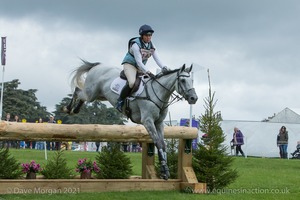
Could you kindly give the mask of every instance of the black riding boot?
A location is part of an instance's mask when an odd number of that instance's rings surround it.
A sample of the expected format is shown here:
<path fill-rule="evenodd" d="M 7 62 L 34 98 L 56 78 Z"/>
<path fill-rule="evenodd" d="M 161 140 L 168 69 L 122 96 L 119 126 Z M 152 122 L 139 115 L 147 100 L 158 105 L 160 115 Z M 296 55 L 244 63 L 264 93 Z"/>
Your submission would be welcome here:
<path fill-rule="evenodd" d="M 120 112 L 122 112 L 122 108 L 124 104 L 124 99 L 125 101 L 126 97 L 128 97 L 132 89 L 130 88 L 128 84 L 126 84 L 123 88 L 120 94 L 120 98 L 119 96 L 118 101 L 116 105 L 116 109 Z"/>

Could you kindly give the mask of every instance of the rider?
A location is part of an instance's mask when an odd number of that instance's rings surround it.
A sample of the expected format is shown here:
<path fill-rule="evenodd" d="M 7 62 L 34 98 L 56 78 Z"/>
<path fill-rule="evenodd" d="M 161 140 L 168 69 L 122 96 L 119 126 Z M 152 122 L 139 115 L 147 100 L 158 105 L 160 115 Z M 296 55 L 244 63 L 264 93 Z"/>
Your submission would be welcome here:
<path fill-rule="evenodd" d="M 162 70 L 164 72 L 169 69 L 164 65 L 162 63 L 158 57 L 155 47 L 151 41 L 151 38 L 154 31 L 150 26 L 145 24 L 140 27 L 139 32 L 140 37 L 133 38 L 129 43 L 129 49 L 122 62 L 123 68 L 128 81 L 122 90 L 120 96 L 116 105 L 116 108 L 122 113 L 122 107 L 126 98 L 130 93 L 132 89 L 136 79 L 136 75 L 138 71 L 142 71 L 143 73 L 147 73 L 150 77 L 154 77 L 154 76 L 145 65 L 148 59 L 152 55 L 156 63 Z"/>

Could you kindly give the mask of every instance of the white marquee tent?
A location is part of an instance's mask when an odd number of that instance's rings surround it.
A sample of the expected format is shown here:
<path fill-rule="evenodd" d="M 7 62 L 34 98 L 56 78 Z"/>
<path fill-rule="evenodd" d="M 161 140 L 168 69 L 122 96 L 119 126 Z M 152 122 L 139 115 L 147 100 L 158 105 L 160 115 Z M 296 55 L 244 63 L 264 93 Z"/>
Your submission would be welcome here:
<path fill-rule="evenodd" d="M 284 110 L 275 115 L 269 120 L 267 122 L 249 121 L 225 120 L 221 122 L 222 129 L 226 136 L 225 144 L 230 147 L 230 142 L 232 139 L 234 126 L 240 129 L 244 135 L 245 139 L 245 145 L 242 146 L 243 151 L 249 156 L 270 157 L 279 157 L 279 149 L 276 142 L 277 137 L 280 127 L 284 125 L 287 129 L 289 137 L 288 150 L 288 156 L 296 150 L 297 141 L 300 141 L 300 117 L 298 114 L 287 108 L 284 109 Z M 231 153 L 231 149 L 228 147 L 228 153 Z"/>
<path fill-rule="evenodd" d="M 221 126 L 226 136 L 225 144 L 229 146 L 232 139 L 233 132 L 233 128 L 237 127 L 241 130 L 244 135 L 245 143 L 242 147 L 243 151 L 249 156 L 270 157 L 279 157 L 279 149 L 276 142 L 277 136 L 280 128 L 284 125 L 287 129 L 289 137 L 288 152 L 289 155 L 296 150 L 297 141 L 300 141 L 300 124 L 278 123 L 263 122 L 243 121 L 230 121 L 224 120 L 226 121 L 222 121 Z M 229 147 L 228 152 L 231 153 Z"/>

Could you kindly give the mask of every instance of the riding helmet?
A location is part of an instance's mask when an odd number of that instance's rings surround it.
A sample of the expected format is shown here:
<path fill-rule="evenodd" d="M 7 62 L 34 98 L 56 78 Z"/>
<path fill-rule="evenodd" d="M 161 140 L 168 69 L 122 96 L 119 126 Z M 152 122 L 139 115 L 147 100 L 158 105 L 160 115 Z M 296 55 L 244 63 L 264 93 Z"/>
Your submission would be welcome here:
<path fill-rule="evenodd" d="M 145 24 L 146 25 L 142 25 L 139 30 L 139 34 L 142 35 L 144 35 L 148 33 L 152 33 L 150 34 L 154 33 L 154 31 L 150 26 Z"/>

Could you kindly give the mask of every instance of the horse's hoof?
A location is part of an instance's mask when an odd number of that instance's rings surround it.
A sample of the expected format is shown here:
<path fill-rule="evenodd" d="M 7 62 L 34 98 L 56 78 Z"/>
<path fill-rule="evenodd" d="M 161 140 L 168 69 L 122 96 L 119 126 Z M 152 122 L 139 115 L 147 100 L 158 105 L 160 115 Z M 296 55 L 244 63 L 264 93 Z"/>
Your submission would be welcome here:
<path fill-rule="evenodd" d="M 168 170 L 166 173 L 167 178 L 168 177 L 170 177 L 170 174 Z"/>
<path fill-rule="evenodd" d="M 168 166 L 165 164 L 163 165 L 161 165 L 161 178 L 165 180 L 169 180 L 168 179 L 170 176 L 170 174 Z"/>
<path fill-rule="evenodd" d="M 65 106 L 64 105 L 61 109 L 61 111 L 66 113 L 70 114 L 70 113 L 69 109 Z"/>
<path fill-rule="evenodd" d="M 164 175 L 161 175 L 161 179 L 168 180 L 169 176 L 165 175 L 167 174 L 162 174 Z"/>

